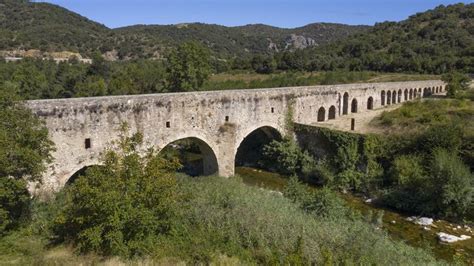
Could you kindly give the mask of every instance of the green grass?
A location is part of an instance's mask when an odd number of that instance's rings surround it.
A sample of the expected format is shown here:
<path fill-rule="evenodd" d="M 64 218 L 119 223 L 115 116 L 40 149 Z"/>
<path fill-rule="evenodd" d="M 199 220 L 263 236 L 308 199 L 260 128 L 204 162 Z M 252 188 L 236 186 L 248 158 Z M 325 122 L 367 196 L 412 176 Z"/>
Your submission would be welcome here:
<path fill-rule="evenodd" d="M 421 131 L 431 126 L 443 125 L 447 125 L 451 123 L 455 123 L 461 125 L 466 133 L 470 133 L 474 132 L 474 102 L 464 99 L 431 99 L 424 101 L 420 101 L 408 102 L 398 109 L 390 112 L 385 112 L 370 123 L 374 126 L 385 130 L 388 132 L 397 132 L 404 133 Z"/>

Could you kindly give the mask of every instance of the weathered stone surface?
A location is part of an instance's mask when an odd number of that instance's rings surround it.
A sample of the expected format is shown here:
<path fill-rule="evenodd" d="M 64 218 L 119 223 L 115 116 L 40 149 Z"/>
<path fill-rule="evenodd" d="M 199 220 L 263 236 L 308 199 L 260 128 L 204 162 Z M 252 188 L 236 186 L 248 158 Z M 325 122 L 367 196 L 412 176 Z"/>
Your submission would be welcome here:
<path fill-rule="evenodd" d="M 326 120 L 330 118 L 329 109 L 335 110 L 332 118 L 336 119 L 346 111 L 350 113 L 353 100 L 357 112 L 368 112 L 369 104 L 373 109 L 382 107 L 382 94 L 402 93 L 401 102 L 419 97 L 423 90 L 436 93 L 444 90 L 445 84 L 441 81 L 429 81 L 338 85 L 246 90 L 238 90 L 122 96 L 27 101 L 27 106 L 45 121 L 52 139 L 56 145 L 56 150 L 53 155 L 55 159 L 44 177 L 43 183 L 46 190 L 57 190 L 64 186 L 69 178 L 76 172 L 86 166 L 97 164 L 100 153 L 110 141 L 117 138 L 119 126 L 124 122 L 128 123 L 132 132 L 141 131 L 144 136 L 144 148 L 153 147 L 159 150 L 177 140 L 187 138 L 197 138 L 204 156 L 205 173 L 216 173 L 223 176 L 230 176 L 234 174 L 234 161 L 237 150 L 244 138 L 257 129 L 269 126 L 284 135 L 286 119 L 290 105 L 294 108 L 293 117 L 294 121 L 301 124 L 310 124 L 318 121 L 318 111 L 320 119 Z M 90 140 L 90 148 L 85 147 Z"/>

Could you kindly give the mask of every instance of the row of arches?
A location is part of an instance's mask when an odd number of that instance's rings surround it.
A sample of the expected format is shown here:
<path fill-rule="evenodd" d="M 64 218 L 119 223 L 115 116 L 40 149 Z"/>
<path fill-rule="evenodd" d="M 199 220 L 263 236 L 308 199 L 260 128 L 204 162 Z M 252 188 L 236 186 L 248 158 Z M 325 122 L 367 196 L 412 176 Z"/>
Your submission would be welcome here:
<path fill-rule="evenodd" d="M 382 106 L 400 103 L 403 101 L 408 101 L 417 98 L 423 97 L 427 97 L 431 95 L 443 92 L 443 86 L 439 86 L 435 87 L 427 88 L 421 89 L 423 88 L 406 89 L 402 91 L 402 89 L 390 91 L 381 90 L 381 104 Z"/>
<path fill-rule="evenodd" d="M 318 109 L 317 116 L 317 120 L 318 122 L 322 122 L 326 121 L 326 111 L 325 107 L 321 107 Z M 343 115 L 348 114 L 349 110 L 349 103 L 348 105 L 349 98 L 349 94 L 346 92 L 343 97 Z M 353 113 L 357 113 L 359 108 L 358 100 L 355 98 L 353 98 L 350 105 L 350 112 Z M 327 119 L 330 120 L 336 119 L 336 108 L 333 104 L 332 106 L 330 106 L 328 114 Z M 367 110 L 373 110 L 374 108 L 374 101 L 373 97 L 369 97 L 367 101 Z"/>

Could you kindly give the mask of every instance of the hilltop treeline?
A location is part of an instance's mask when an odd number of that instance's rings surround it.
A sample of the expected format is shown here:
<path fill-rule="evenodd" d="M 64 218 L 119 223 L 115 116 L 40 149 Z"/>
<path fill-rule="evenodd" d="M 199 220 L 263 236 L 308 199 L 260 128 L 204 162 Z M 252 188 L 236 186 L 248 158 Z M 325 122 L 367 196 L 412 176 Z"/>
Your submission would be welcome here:
<path fill-rule="evenodd" d="M 0 4 L 0 50 L 19 50 L 38 49 L 45 52 L 58 51 L 66 51 L 78 52 L 89 58 L 98 51 L 110 60 L 151 59 L 165 59 L 172 48 L 185 42 L 196 41 L 209 49 L 219 72 L 235 69 L 253 70 L 260 73 L 271 73 L 277 71 L 329 71 L 341 69 L 356 71 L 410 72 L 439 74 L 454 70 L 474 72 L 474 4 L 459 4 L 447 6 L 440 6 L 432 10 L 414 15 L 403 21 L 378 23 L 374 27 L 319 23 L 293 29 L 284 29 L 263 25 L 250 25 L 238 27 L 228 27 L 198 23 L 175 25 L 139 25 L 115 29 L 111 29 L 58 6 L 44 3 L 33 3 L 26 1 L 3 0 Z"/>

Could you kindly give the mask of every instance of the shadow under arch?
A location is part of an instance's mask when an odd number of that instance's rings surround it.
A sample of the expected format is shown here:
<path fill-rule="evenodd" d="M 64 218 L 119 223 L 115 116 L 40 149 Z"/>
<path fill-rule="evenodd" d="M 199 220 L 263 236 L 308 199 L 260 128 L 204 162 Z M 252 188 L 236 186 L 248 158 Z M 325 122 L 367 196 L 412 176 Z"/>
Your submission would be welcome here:
<path fill-rule="evenodd" d="M 104 167 L 104 166 L 96 164 L 92 164 L 83 166 L 78 170 L 77 170 L 70 176 L 69 177 L 64 184 L 64 187 L 66 187 L 70 186 L 75 183 L 77 179 L 85 175 L 89 169 L 95 168 L 98 167 Z"/>
<path fill-rule="evenodd" d="M 203 140 L 197 137 L 185 137 L 183 138 L 177 139 L 170 142 L 159 151 L 159 154 L 165 157 L 177 157 L 180 161 L 183 167 L 177 172 L 181 172 L 190 176 L 211 175 L 218 173 L 218 162 L 216 154 L 209 144 Z"/>
<path fill-rule="evenodd" d="M 263 150 L 264 146 L 268 144 L 274 140 L 282 140 L 283 136 L 281 132 L 277 129 L 271 126 L 262 126 L 255 129 L 248 134 L 239 142 L 236 150 L 235 159 L 235 167 L 246 166 L 257 167 L 266 169 L 271 170 L 272 166 L 266 165 L 262 165 L 263 154 Z"/>

